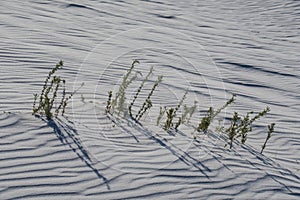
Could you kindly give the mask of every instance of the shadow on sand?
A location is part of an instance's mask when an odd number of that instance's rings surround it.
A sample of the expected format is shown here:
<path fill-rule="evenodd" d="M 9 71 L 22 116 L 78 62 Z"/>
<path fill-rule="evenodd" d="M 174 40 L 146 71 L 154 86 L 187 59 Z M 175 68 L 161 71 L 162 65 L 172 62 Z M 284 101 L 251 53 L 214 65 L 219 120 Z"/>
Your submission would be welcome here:
<path fill-rule="evenodd" d="M 88 167 L 96 174 L 99 179 L 103 180 L 103 181 L 106 186 L 108 190 L 110 190 L 110 186 L 109 186 L 107 178 L 101 174 L 98 170 L 94 165 L 92 160 L 89 154 L 82 144 L 80 140 L 77 135 L 78 135 L 77 130 L 71 126 L 72 122 L 65 118 L 67 121 L 67 123 L 58 118 L 54 119 L 46 120 L 38 116 L 35 116 L 46 122 L 48 126 L 52 128 L 57 137 L 61 142 L 63 144 L 68 146 L 86 165 Z"/>

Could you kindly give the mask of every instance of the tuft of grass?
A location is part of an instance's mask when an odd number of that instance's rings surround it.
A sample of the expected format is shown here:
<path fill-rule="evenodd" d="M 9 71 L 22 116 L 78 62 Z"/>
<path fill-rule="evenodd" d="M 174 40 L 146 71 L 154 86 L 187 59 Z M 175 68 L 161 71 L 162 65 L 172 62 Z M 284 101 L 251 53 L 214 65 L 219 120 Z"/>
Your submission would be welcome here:
<path fill-rule="evenodd" d="M 206 116 L 202 118 L 200 123 L 198 125 L 197 131 L 200 132 L 200 131 L 204 132 L 208 132 L 207 131 L 210 125 L 213 121 L 216 116 L 224 109 L 229 105 L 233 103 L 235 100 L 236 95 L 234 93 L 231 98 L 220 108 L 218 110 L 214 111 L 213 107 L 210 107 L 207 112 Z"/>
<path fill-rule="evenodd" d="M 59 76 L 55 75 L 54 75 L 57 71 L 63 67 L 63 62 L 61 59 L 49 73 L 44 82 L 44 84 L 40 95 L 34 93 L 33 112 L 32 114 L 39 114 L 43 116 L 46 116 L 47 120 L 49 120 L 54 117 L 55 117 L 61 112 L 62 115 L 64 115 L 65 111 L 68 101 L 79 88 L 68 96 L 66 96 L 66 92 L 65 87 L 66 81 Z M 59 98 L 59 93 L 60 95 L 60 101 Z M 38 102 L 38 107 L 37 104 L 37 100 Z M 81 88 L 83 85 L 82 83 Z"/>
<path fill-rule="evenodd" d="M 274 131 L 275 123 L 270 123 L 272 124 L 268 125 L 268 131 L 266 139 L 263 145 L 261 151 L 261 153 L 262 155 L 263 151 L 265 148 L 268 141 L 271 137 L 271 136 Z"/>

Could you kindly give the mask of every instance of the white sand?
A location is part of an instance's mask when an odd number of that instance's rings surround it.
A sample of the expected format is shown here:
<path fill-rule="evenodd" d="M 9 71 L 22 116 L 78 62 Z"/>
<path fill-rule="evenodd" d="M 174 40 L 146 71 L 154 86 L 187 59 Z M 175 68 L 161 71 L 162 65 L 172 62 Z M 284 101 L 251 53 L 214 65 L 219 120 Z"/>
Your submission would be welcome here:
<path fill-rule="evenodd" d="M 184 3 L 174 2 L 165 3 L 140 1 L 120 2 L 93 2 L 69 4 L 65 1 L 50 1 L 43 4 L 33 1 L 26 2 L 18 0 L 0 3 L 0 112 L 0 199 L 218 199 L 299 199 L 300 189 L 299 100 L 300 76 L 299 19 L 297 2 L 284 4 L 279 0 L 256 3 L 240 1 L 204 2 L 193 1 Z M 140 125 L 121 115 L 109 119 L 104 112 L 108 90 L 116 92 L 123 75 L 130 66 L 133 59 L 139 59 L 141 63 L 135 68 L 145 76 L 152 65 L 154 72 L 138 99 L 134 110 L 135 114 L 159 74 L 165 77 L 152 97 L 153 107 L 142 119 Z M 215 132 L 214 128 L 218 123 L 216 118 L 208 136 L 199 132 L 196 142 L 191 133 L 209 106 L 219 107 L 229 98 L 231 93 L 238 93 L 237 102 L 219 115 L 218 119 L 228 118 L 235 110 L 244 113 L 251 110 L 258 111 L 271 106 L 271 113 L 257 122 L 245 146 L 236 142 L 231 150 L 224 147 L 226 137 Z M 61 59 L 65 60 L 65 68 L 58 73 L 67 80 L 67 88 L 70 92 L 85 83 L 69 104 L 65 117 L 59 117 L 49 122 L 31 115 L 33 93 L 39 93 L 49 70 Z M 155 125 L 159 106 L 175 106 L 183 95 L 186 89 L 190 90 L 184 103 L 191 105 L 197 100 L 198 106 L 189 126 L 181 126 L 178 132 L 169 133 Z M 263 155 L 259 153 L 267 133 L 266 125 L 272 122 L 276 123 L 275 131 L 266 148 Z M 141 75 L 126 91 L 129 104 L 142 79 Z"/>

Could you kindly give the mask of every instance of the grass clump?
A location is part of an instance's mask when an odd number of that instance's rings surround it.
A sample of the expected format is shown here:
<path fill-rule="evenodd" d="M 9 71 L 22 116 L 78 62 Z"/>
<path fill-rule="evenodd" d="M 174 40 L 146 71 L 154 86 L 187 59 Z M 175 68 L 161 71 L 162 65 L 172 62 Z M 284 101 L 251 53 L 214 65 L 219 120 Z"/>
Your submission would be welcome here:
<path fill-rule="evenodd" d="M 68 103 L 68 101 L 79 88 L 68 96 L 66 96 L 66 91 L 65 87 L 66 81 L 59 76 L 55 75 L 56 72 L 63 67 L 63 61 L 59 61 L 55 66 L 49 73 L 44 82 L 44 84 L 40 95 L 36 94 L 34 94 L 33 110 L 33 114 L 39 114 L 46 117 L 48 121 L 49 120 L 53 117 L 55 117 L 61 112 L 62 115 L 64 115 L 66 107 Z M 60 100 L 59 98 L 60 95 Z"/>
<path fill-rule="evenodd" d="M 197 131 L 207 132 L 208 129 L 210 125 L 213 121 L 216 116 L 224 109 L 229 105 L 233 103 L 235 100 L 236 95 L 234 94 L 222 107 L 215 111 L 213 107 L 210 107 L 207 112 L 205 118 L 204 116 L 199 124 L 198 123 Z"/>
<path fill-rule="evenodd" d="M 263 145 L 261 151 L 261 153 L 262 155 L 263 151 L 265 148 L 268 141 L 271 137 L 271 136 L 274 131 L 275 123 L 270 123 L 272 124 L 268 125 L 268 131 L 266 139 Z"/>

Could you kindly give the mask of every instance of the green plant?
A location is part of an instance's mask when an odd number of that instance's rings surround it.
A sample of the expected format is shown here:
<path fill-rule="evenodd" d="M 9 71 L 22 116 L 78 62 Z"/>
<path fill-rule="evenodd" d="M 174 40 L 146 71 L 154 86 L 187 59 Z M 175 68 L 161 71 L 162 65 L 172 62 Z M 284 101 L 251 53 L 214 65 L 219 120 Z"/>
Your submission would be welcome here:
<path fill-rule="evenodd" d="M 224 109 L 229 105 L 233 103 L 235 100 L 236 95 L 234 94 L 222 107 L 215 111 L 214 111 L 213 107 L 210 107 L 207 112 L 205 116 L 201 119 L 201 121 L 198 125 L 197 131 L 207 132 L 208 129 L 210 125 L 213 121 L 216 116 Z"/>
<path fill-rule="evenodd" d="M 106 103 L 106 107 L 105 111 L 106 113 L 110 113 L 111 115 L 111 111 L 112 97 L 112 91 L 109 91 L 108 94 L 108 99 Z"/>
<path fill-rule="evenodd" d="M 223 124 L 222 126 L 222 122 L 224 122 L 224 120 L 219 119 L 218 121 L 218 125 L 215 130 L 217 132 L 224 132 L 225 128 Z"/>
<path fill-rule="evenodd" d="M 165 130 L 169 130 L 169 129 L 174 126 L 174 127 L 176 130 L 182 122 L 182 120 L 180 117 L 178 121 L 175 125 L 173 123 L 173 119 L 176 117 L 177 113 L 177 112 L 180 108 L 182 105 L 184 100 L 185 100 L 187 94 L 187 90 L 183 96 L 180 101 L 175 108 L 171 108 L 166 111 L 167 117 L 166 122 L 165 120 L 164 128 Z"/>
<path fill-rule="evenodd" d="M 84 86 L 84 83 L 82 83 L 78 88 L 69 94 L 69 96 L 65 97 L 65 91 L 64 89 L 63 94 L 64 92 L 63 97 L 60 104 L 58 108 L 58 111 L 61 107 L 62 104 L 62 115 L 64 115 L 65 111 L 66 108 L 69 101 L 69 98 L 70 100 L 73 96 L 73 95 L 77 93 L 80 88 Z"/>
<path fill-rule="evenodd" d="M 241 143 L 243 144 L 245 143 L 247 139 L 248 133 L 252 131 L 253 123 L 253 122 L 267 114 L 270 110 L 269 106 L 268 108 L 267 106 L 264 110 L 255 115 L 255 116 L 251 118 L 250 115 L 255 113 L 252 111 L 253 112 L 248 112 L 244 117 L 238 116 L 240 115 L 236 112 L 234 112 L 231 122 L 231 124 L 226 130 L 225 128 L 225 132 L 227 135 L 229 140 L 228 144 L 230 144 L 230 148 L 232 148 L 233 141 L 238 138 L 241 138 Z"/>
<path fill-rule="evenodd" d="M 117 110 L 118 110 L 120 114 L 120 112 L 124 112 L 125 114 L 124 107 L 125 102 L 126 98 L 125 95 L 125 91 L 132 82 L 137 78 L 137 74 L 133 75 L 132 77 L 130 76 L 136 64 L 140 62 L 138 60 L 134 60 L 130 68 L 127 72 L 123 77 L 122 83 L 120 85 L 117 93 L 116 94 L 115 98 L 111 101 L 111 107 L 110 109 L 112 113 L 117 105 Z"/>
<path fill-rule="evenodd" d="M 247 113 L 245 117 L 241 118 L 241 120 L 237 132 L 238 130 L 238 136 L 236 137 L 241 137 L 241 143 L 244 144 L 246 142 L 248 133 L 252 131 L 252 126 L 253 122 L 267 114 L 270 110 L 269 106 L 268 108 L 267 106 L 265 109 L 257 114 L 252 118 L 250 118 L 250 114 L 254 114 L 254 112 L 251 112 Z"/>
<path fill-rule="evenodd" d="M 165 120 L 164 128 L 165 130 L 169 130 L 173 125 L 172 120 L 173 122 L 173 118 L 176 116 L 175 109 L 173 108 L 171 108 L 166 111 L 167 117 L 166 122 Z"/>
<path fill-rule="evenodd" d="M 160 123 L 160 122 L 166 111 L 166 107 L 164 106 L 165 107 L 160 106 L 159 116 L 158 114 L 156 125 L 158 126 Z"/>
<path fill-rule="evenodd" d="M 227 130 L 226 128 L 226 132 L 229 140 L 230 148 L 232 148 L 233 142 L 235 138 L 238 133 L 237 131 L 238 127 L 239 127 L 238 122 L 240 119 L 240 118 L 237 112 L 234 112 L 231 122 L 231 124 Z"/>
<path fill-rule="evenodd" d="M 54 104 L 54 102 L 57 97 L 58 90 L 62 85 L 63 83 L 63 88 L 61 101 L 58 108 L 54 111 L 57 115 L 60 110 L 60 109 L 64 102 L 65 96 L 65 80 L 63 80 L 58 76 L 53 76 L 56 72 L 58 69 L 63 67 L 63 61 L 59 61 L 56 65 L 49 73 L 44 82 L 43 88 L 40 95 L 39 96 L 39 104 L 36 108 L 37 98 L 38 100 L 38 94 L 34 94 L 33 110 L 33 114 L 37 114 L 38 113 L 42 115 L 45 115 L 48 120 L 52 118 L 53 116 L 53 111 L 52 111 Z"/>
<path fill-rule="evenodd" d="M 197 101 L 194 101 L 194 105 L 189 107 L 186 105 L 185 104 L 183 110 L 184 108 L 184 110 L 182 114 L 181 118 L 184 124 L 185 123 L 189 123 L 190 120 L 196 109 L 197 105 Z"/>
<path fill-rule="evenodd" d="M 151 97 L 156 88 L 162 80 L 163 78 L 163 76 L 158 76 L 158 77 L 156 81 L 152 87 L 151 90 L 148 95 L 146 99 L 141 107 L 135 117 L 135 120 L 139 121 L 142 116 L 143 116 L 146 111 L 152 107 L 152 104 Z"/>
<path fill-rule="evenodd" d="M 271 136 L 274 131 L 275 123 L 270 123 L 272 124 L 268 125 L 268 131 L 266 139 L 263 145 L 261 151 L 261 153 L 262 155 L 263 151 L 265 148 L 268 141 L 271 137 Z"/>
<path fill-rule="evenodd" d="M 153 71 L 153 67 L 151 67 L 151 68 L 144 80 L 142 82 L 134 96 L 133 99 L 128 108 L 130 117 L 133 118 L 134 118 L 132 112 L 132 107 L 134 104 L 144 85 L 145 83 L 149 78 Z"/>
<path fill-rule="evenodd" d="M 58 115 L 60 111 L 63 116 L 65 112 L 65 111 L 68 101 L 73 95 L 77 90 L 72 93 L 67 97 L 66 96 L 65 84 L 67 82 L 59 76 L 54 75 L 57 71 L 57 70 L 62 68 L 63 66 L 63 61 L 59 61 L 55 66 L 49 73 L 44 82 L 43 88 L 40 95 L 36 94 L 34 94 L 33 110 L 33 114 L 38 114 L 46 116 L 47 120 L 49 120 L 53 117 Z M 61 100 L 56 100 L 59 99 L 59 93 L 61 93 Z M 38 106 L 36 106 L 37 102 L 38 98 L 39 99 L 38 104 Z"/>

